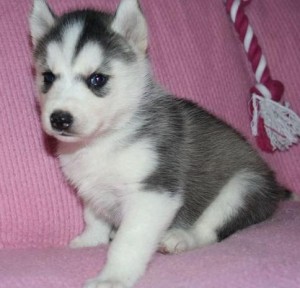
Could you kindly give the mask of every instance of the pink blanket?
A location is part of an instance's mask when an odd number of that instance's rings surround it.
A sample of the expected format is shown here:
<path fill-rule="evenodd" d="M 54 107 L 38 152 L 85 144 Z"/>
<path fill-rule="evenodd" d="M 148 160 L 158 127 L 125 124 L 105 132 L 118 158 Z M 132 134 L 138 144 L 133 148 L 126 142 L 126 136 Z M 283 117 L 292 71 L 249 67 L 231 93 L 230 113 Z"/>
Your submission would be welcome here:
<path fill-rule="evenodd" d="M 281 208 L 273 219 L 262 224 L 257 225 L 236 234 L 222 242 L 205 248 L 178 255 L 169 256 L 157 254 L 154 258 L 146 274 L 138 284 L 136 288 L 230 288 L 234 287 L 251 288 L 300 288 L 300 251 L 299 247 L 300 231 L 300 203 L 284 203 Z M 97 274 L 104 262 L 107 247 L 72 250 L 67 248 L 45 249 L 28 249 L 4 250 L 0 251 L 0 288 L 80 288 L 84 280 Z"/>

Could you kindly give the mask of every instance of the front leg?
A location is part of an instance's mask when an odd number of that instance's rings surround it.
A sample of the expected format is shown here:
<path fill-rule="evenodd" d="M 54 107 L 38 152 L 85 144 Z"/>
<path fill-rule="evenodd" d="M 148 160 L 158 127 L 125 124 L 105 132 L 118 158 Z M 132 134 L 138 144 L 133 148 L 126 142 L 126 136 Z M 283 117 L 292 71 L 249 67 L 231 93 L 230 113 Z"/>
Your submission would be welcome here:
<path fill-rule="evenodd" d="M 123 215 L 122 222 L 112 243 L 108 253 L 107 262 L 99 276 L 90 280 L 85 284 L 84 288 L 123 288 L 132 287 L 136 282 L 144 273 L 148 263 L 156 250 L 163 233 L 169 226 L 174 218 L 176 213 L 181 205 L 181 201 L 180 197 L 172 196 L 166 193 L 150 192 L 137 192 L 129 196 L 124 204 Z"/>
<path fill-rule="evenodd" d="M 93 247 L 102 244 L 107 244 L 109 241 L 109 237 L 111 229 L 111 226 L 103 220 L 96 216 L 92 209 L 85 205 L 84 210 L 84 214 L 85 228 L 83 232 L 78 236 L 73 239 L 70 243 L 70 248 Z"/>

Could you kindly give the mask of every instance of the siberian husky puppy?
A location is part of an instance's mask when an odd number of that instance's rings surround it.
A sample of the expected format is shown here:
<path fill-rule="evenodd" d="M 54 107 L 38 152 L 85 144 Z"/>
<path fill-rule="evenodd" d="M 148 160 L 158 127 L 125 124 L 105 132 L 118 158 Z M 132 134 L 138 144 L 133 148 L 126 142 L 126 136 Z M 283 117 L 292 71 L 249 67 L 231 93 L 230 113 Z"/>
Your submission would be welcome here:
<path fill-rule="evenodd" d="M 59 140 L 58 152 L 61 168 L 68 180 L 73 184 L 84 204 L 85 231 L 71 242 L 71 247 L 86 247 L 109 243 L 112 230 L 114 235 L 103 270 L 97 277 L 86 282 L 84 288 L 117 288 L 132 287 L 143 274 L 154 252 L 158 249 L 167 253 L 177 253 L 211 244 L 220 241 L 238 230 L 266 219 L 272 214 L 283 194 L 281 187 L 276 183 L 273 173 L 239 133 L 194 103 L 173 97 L 153 81 L 147 55 L 147 24 L 136 0 L 122 0 L 114 15 L 87 9 L 68 13 L 61 16 L 55 15 L 44 0 L 35 0 L 30 18 L 30 26 L 33 44 L 43 131 Z"/>

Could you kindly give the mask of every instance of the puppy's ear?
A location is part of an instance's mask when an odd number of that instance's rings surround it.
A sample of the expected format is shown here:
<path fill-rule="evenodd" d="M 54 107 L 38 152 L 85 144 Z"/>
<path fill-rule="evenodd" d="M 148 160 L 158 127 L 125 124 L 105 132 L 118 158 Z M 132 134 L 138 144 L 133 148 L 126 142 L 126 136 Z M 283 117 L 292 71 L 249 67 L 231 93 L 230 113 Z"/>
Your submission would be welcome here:
<path fill-rule="evenodd" d="M 34 46 L 35 46 L 39 39 L 41 39 L 54 24 L 55 22 L 56 17 L 55 15 L 50 8 L 47 3 L 46 0 L 34 0 L 31 14 L 29 20 L 31 34 Z"/>
<path fill-rule="evenodd" d="M 118 8 L 112 23 L 112 29 L 116 32 L 123 36 L 134 48 L 137 48 L 140 52 L 145 53 L 147 48 L 148 42 L 147 24 L 145 19 L 140 9 L 139 5 L 138 0 L 122 0 Z"/>

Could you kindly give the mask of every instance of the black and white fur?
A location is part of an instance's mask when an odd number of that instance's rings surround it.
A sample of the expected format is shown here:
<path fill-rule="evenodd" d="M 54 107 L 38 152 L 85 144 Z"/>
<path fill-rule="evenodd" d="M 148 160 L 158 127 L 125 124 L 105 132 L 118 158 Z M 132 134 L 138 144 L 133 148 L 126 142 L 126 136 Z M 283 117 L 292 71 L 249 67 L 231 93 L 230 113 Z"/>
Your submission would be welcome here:
<path fill-rule="evenodd" d="M 106 265 L 97 277 L 86 282 L 84 288 L 115 288 L 132 287 L 143 274 L 152 255 L 157 249 L 170 253 L 177 253 L 214 243 L 223 239 L 238 230 L 264 220 L 272 214 L 283 192 L 275 180 L 273 173 L 239 134 L 221 121 L 189 101 L 176 99 L 153 81 L 146 52 L 147 46 L 147 25 L 136 0 L 122 0 L 115 15 L 89 10 L 71 12 L 59 17 L 54 14 L 44 0 L 35 0 L 30 18 L 30 25 L 33 42 L 43 130 L 58 139 L 59 145 L 58 152 L 62 171 L 75 187 L 84 204 L 85 231 L 71 242 L 71 247 L 85 247 L 108 243 L 113 233 L 114 238 L 110 246 Z M 91 85 L 91 76 L 96 74 L 105 77 L 101 87 Z M 58 125 L 53 118 L 55 111 L 66 112 L 69 116 L 69 123 L 60 113 Z"/>

